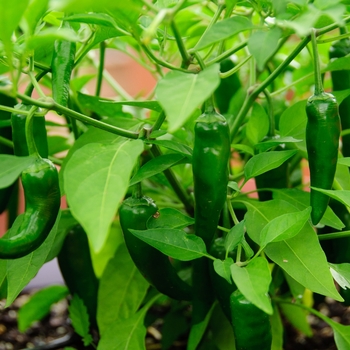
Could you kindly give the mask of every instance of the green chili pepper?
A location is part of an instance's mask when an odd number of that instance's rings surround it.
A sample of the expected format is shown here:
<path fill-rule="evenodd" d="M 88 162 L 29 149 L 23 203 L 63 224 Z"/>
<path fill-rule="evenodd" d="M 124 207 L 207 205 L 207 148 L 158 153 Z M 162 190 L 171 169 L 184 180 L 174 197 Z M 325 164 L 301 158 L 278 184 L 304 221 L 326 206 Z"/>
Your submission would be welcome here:
<path fill-rule="evenodd" d="M 225 114 L 229 111 L 230 101 L 235 94 L 241 87 L 241 83 L 239 79 L 238 73 L 235 73 L 224 79 L 222 79 L 218 87 L 214 92 L 215 100 L 217 106 L 221 114 Z M 220 71 L 223 73 L 233 69 L 235 65 L 232 60 L 228 58 L 220 62 Z"/>
<path fill-rule="evenodd" d="M 306 111 L 307 116 L 306 137 L 306 141 L 310 172 L 311 187 L 314 187 L 328 190 L 332 188 L 337 164 L 340 130 L 340 120 L 338 112 L 338 105 L 336 99 L 332 94 L 326 93 L 323 90 L 317 51 L 317 45 L 314 31 L 312 31 L 313 35 L 313 43 L 315 62 L 315 93 L 307 100 Z M 327 207 L 329 201 L 329 197 L 311 188 L 310 199 L 310 204 L 312 208 L 311 217 L 313 224 L 316 225 L 321 219 Z"/>
<path fill-rule="evenodd" d="M 11 113 L 12 137 L 14 145 L 14 152 L 16 156 L 29 156 L 28 146 L 26 141 L 26 137 L 25 128 L 27 116 L 23 114 L 17 113 Z M 46 158 L 48 157 L 48 148 L 47 133 L 45 125 L 45 118 L 42 116 L 35 116 L 33 122 L 33 136 L 35 141 L 36 147 L 41 157 Z M 31 105 L 18 104 L 14 107 L 19 110 L 23 110 L 29 112 L 32 107 Z"/>
<path fill-rule="evenodd" d="M 220 215 L 222 209 L 226 200 L 228 179 L 228 163 L 230 156 L 230 141 L 229 128 L 225 118 L 209 107 L 207 111 L 198 118 L 195 125 L 195 136 L 193 154 L 193 170 L 194 186 L 195 208 L 195 234 L 203 239 L 207 247 L 209 247 L 214 238 Z"/>
<path fill-rule="evenodd" d="M 346 70 L 335 70 L 331 71 L 331 75 L 333 87 L 334 91 L 350 89 L 350 69 Z M 336 42 L 330 47 L 329 56 L 331 60 L 344 57 L 350 53 L 350 38 L 345 38 Z M 339 113 L 341 121 L 342 129 L 350 129 L 350 95 L 343 100 L 339 106 Z M 345 157 L 350 157 L 350 134 L 342 136 L 342 152 Z"/>
<path fill-rule="evenodd" d="M 96 315 L 97 313 L 97 297 L 99 282 L 96 276 L 93 268 L 88 240 L 86 233 L 80 224 L 78 224 L 70 229 L 66 236 L 60 252 L 57 257 L 60 270 L 71 295 L 77 294 L 84 303 L 87 309 L 89 315 L 90 323 L 93 328 L 97 327 Z"/>
<path fill-rule="evenodd" d="M 271 350 L 272 336 L 271 327 L 268 315 L 245 298 L 239 290 L 237 290 L 230 295 L 230 300 L 232 323 L 235 339 L 236 350 Z"/>
<path fill-rule="evenodd" d="M 4 238 L 0 239 L 0 259 L 13 259 L 22 257 L 32 252 L 36 249 L 45 241 L 55 222 L 60 208 L 60 195 L 58 175 L 57 169 L 50 160 L 41 158 L 36 148 L 32 132 L 33 120 L 33 114 L 36 109 L 31 109 L 26 124 L 26 140 L 28 144 L 29 154 L 36 158 L 35 161 L 22 172 L 21 177 L 25 198 L 25 210 L 22 221 L 15 235 L 9 238 Z"/>
<path fill-rule="evenodd" d="M 76 48 L 76 43 L 71 41 L 65 40 L 55 40 L 54 47 L 51 65 L 52 71 L 52 92 L 53 98 L 57 103 L 66 107 L 68 102 L 69 94 L 70 81 L 71 75 L 74 65 L 75 56 Z M 64 28 L 71 28 L 71 24 L 67 21 L 63 21 L 61 27 Z"/>
<path fill-rule="evenodd" d="M 155 203 L 151 198 L 144 196 L 139 197 L 133 196 L 124 200 L 119 210 L 120 220 L 121 227 L 124 235 L 125 242 L 131 257 L 136 266 L 149 283 L 155 287 L 160 292 L 172 298 L 180 300 L 192 300 L 192 294 L 191 287 L 179 277 L 175 269 L 171 263 L 168 257 L 156 249 L 139 239 L 130 232 L 129 229 L 141 230 L 145 230 L 147 221 L 151 216 L 156 215 L 158 209 Z"/>
<path fill-rule="evenodd" d="M 0 190 L 0 214 L 6 210 L 10 197 L 15 185 L 12 185 L 8 187 Z M 15 98 L 0 93 L 0 104 L 4 106 L 10 107 L 14 107 L 17 103 Z M 13 139 L 12 138 L 11 131 L 11 127 L 9 124 L 8 126 L 0 127 L 0 136 L 9 140 Z M 13 154 L 13 149 L 1 143 L 0 144 L 0 154 Z M 11 115 L 12 113 L 0 110 L 0 121 L 10 121 Z M 3 77 L 1 77 L 0 84 L 2 86 L 6 86 L 10 85 L 10 81 Z"/>

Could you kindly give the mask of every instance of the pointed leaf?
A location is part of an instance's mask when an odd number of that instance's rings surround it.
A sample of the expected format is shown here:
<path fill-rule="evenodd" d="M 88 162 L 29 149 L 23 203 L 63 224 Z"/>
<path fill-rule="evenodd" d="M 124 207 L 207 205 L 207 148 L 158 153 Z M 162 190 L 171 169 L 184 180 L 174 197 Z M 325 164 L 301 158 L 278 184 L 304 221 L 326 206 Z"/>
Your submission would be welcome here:
<path fill-rule="evenodd" d="M 158 209 L 158 213 L 157 217 L 151 216 L 147 223 L 147 229 L 164 228 L 180 229 L 178 230 L 184 229 L 184 228 L 194 224 L 194 219 L 184 214 L 180 211 L 176 209 L 172 208 L 163 208 L 159 210 Z"/>
<path fill-rule="evenodd" d="M 270 270 L 266 259 L 259 257 L 257 257 L 250 262 L 246 267 L 240 267 L 235 264 L 231 265 L 231 275 L 235 284 L 244 296 L 252 303 L 266 313 L 271 315 L 273 311 L 270 299 L 268 295 L 269 286 L 272 279 Z"/>
<path fill-rule="evenodd" d="M 349 263 L 335 264 L 329 263 L 330 269 L 331 267 L 331 272 L 333 277 L 340 286 L 341 288 L 346 289 L 350 289 L 350 265 Z"/>
<path fill-rule="evenodd" d="M 66 166 L 64 174 L 64 180 L 65 192 L 73 215 L 81 224 L 87 233 L 92 244 L 93 249 L 97 252 L 101 249 L 108 235 L 109 229 L 119 205 L 129 186 L 129 179 L 133 169 L 139 156 L 143 150 L 143 142 L 139 140 L 130 141 L 125 139 L 115 144 L 106 145 L 94 143 L 87 144 L 78 149 L 69 160 Z"/>
<path fill-rule="evenodd" d="M 245 230 L 245 222 L 244 220 L 240 221 L 237 225 L 233 226 L 227 234 L 225 240 L 225 250 L 229 252 L 235 249 L 235 248 L 242 240 L 244 236 Z"/>
<path fill-rule="evenodd" d="M 311 188 L 327 195 L 330 197 L 335 199 L 340 202 L 344 204 L 345 206 L 350 207 L 350 190 L 325 190 L 320 188 L 312 187 Z"/>
<path fill-rule="evenodd" d="M 224 260 L 225 261 L 219 259 L 215 259 L 213 263 L 214 269 L 217 274 L 222 277 L 228 282 L 231 284 L 232 284 L 231 275 L 231 265 L 234 263 L 232 258 L 228 258 Z"/>
<path fill-rule="evenodd" d="M 261 247 L 265 247 L 268 243 L 272 242 L 276 242 L 289 239 L 297 235 L 309 219 L 311 211 L 311 207 L 304 209 L 306 210 L 281 215 L 272 220 L 265 226 L 261 232 L 261 237 L 260 241 Z"/>
<path fill-rule="evenodd" d="M 177 71 L 173 71 L 169 73 L 162 79 L 158 83 L 156 89 L 156 95 L 159 102 L 166 112 L 169 124 L 168 132 L 173 132 L 180 128 L 203 102 L 209 98 L 218 86 L 220 82 L 219 71 L 220 67 L 219 64 L 215 64 L 196 74 L 188 74 Z"/>
<path fill-rule="evenodd" d="M 130 230 L 130 232 L 140 239 L 149 244 L 163 253 L 175 259 L 183 261 L 187 261 L 199 258 L 207 255 L 204 241 L 199 237 L 192 234 L 186 234 L 183 230 L 164 228 L 159 229 L 139 230 Z"/>

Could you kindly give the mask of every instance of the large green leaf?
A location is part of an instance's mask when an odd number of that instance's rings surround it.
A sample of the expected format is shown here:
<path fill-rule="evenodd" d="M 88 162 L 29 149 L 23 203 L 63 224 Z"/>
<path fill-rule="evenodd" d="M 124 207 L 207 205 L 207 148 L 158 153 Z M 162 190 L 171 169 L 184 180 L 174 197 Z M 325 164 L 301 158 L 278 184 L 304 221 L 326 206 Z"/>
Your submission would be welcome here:
<path fill-rule="evenodd" d="M 140 239 L 159 250 L 166 255 L 178 260 L 185 261 L 196 259 L 207 255 L 204 241 L 199 237 L 192 234 L 188 234 L 182 230 L 166 228 L 143 230 L 130 230 L 130 232 Z"/>
<path fill-rule="evenodd" d="M 306 224 L 296 236 L 290 239 L 279 242 L 269 243 L 265 249 L 266 255 L 298 282 L 312 291 L 332 298 L 336 300 L 342 301 L 341 297 L 335 288 L 334 283 L 327 261 L 316 234 L 310 224 Z M 267 202 L 245 201 L 248 211 L 245 218 L 247 231 L 250 237 L 256 242 L 260 243 L 260 234 L 265 225 L 276 217 L 288 213 L 295 212 L 296 208 L 287 202 L 279 200 L 272 200 Z"/>
<path fill-rule="evenodd" d="M 241 16 L 233 16 L 233 17 L 220 21 L 216 23 L 202 36 L 200 40 L 195 47 L 195 50 L 198 51 L 208 46 L 218 42 L 229 38 L 243 31 L 248 30 L 253 28 L 253 25 L 249 19 L 245 17 Z"/>
<path fill-rule="evenodd" d="M 325 194 L 332 198 L 333 198 L 340 202 L 344 204 L 345 206 L 350 207 L 350 190 L 325 190 L 320 188 L 312 187 L 313 189 Z"/>
<path fill-rule="evenodd" d="M 266 259 L 261 257 L 257 257 L 250 262 L 246 267 L 240 267 L 235 264 L 231 264 L 231 275 L 234 282 L 243 295 L 252 303 L 266 313 L 271 315 L 273 312 L 272 306 L 268 294 L 269 287 L 272 279 L 270 270 Z"/>
<path fill-rule="evenodd" d="M 169 73 L 162 79 L 158 83 L 156 89 L 156 95 L 159 102 L 165 111 L 169 122 L 169 132 L 173 132 L 180 128 L 203 102 L 209 98 L 218 86 L 220 82 L 219 72 L 220 68 L 219 64 L 215 64 L 196 74 L 189 74 L 177 71 L 173 71 Z"/>
<path fill-rule="evenodd" d="M 163 208 L 158 211 L 158 215 L 150 217 L 147 223 L 147 229 L 164 228 L 183 229 L 186 227 L 194 224 L 194 219 L 184 214 L 180 211 L 176 209 L 172 208 Z"/>
<path fill-rule="evenodd" d="M 64 177 L 65 192 L 73 215 L 81 224 L 84 228 L 89 238 L 92 243 L 93 249 L 97 252 L 101 249 L 107 237 L 109 229 L 120 203 L 128 188 L 130 176 L 139 156 L 143 150 L 143 142 L 140 140 L 130 141 L 125 139 L 120 142 L 115 144 L 106 145 L 94 143 L 87 144 L 77 150 L 70 159 L 65 168 Z"/>
<path fill-rule="evenodd" d="M 111 323 L 132 317 L 136 312 L 145 296 L 149 285 L 148 283 L 135 266 L 124 244 L 120 246 L 115 255 L 108 263 L 101 277 L 100 281 L 98 297 L 98 305 L 97 318 L 100 332 L 102 335 Z"/>

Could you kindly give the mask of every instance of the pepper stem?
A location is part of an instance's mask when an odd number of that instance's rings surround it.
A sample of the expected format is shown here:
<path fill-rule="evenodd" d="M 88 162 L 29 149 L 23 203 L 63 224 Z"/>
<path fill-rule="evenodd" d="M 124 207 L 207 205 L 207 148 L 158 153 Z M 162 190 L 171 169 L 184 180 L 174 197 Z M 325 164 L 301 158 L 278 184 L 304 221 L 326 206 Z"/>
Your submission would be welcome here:
<path fill-rule="evenodd" d="M 138 199 L 142 198 L 142 186 L 140 181 L 133 186 L 132 193 L 132 197 L 136 199 Z M 134 173 L 135 175 L 138 171 L 140 167 L 140 158 L 139 158 L 134 168 Z"/>
<path fill-rule="evenodd" d="M 25 126 L 25 130 L 26 142 L 28 147 L 28 151 L 29 155 L 33 155 L 39 158 L 40 158 L 40 155 L 37 149 L 33 133 L 33 127 L 34 115 L 38 108 L 37 106 L 32 106 L 29 112 L 29 113 L 26 118 Z"/>
<path fill-rule="evenodd" d="M 323 88 L 320 65 L 319 57 L 317 45 L 316 34 L 316 29 L 312 27 L 311 34 L 311 39 L 314 57 L 313 56 L 314 62 L 315 83 L 315 95 L 319 95 L 323 93 L 324 92 Z"/>

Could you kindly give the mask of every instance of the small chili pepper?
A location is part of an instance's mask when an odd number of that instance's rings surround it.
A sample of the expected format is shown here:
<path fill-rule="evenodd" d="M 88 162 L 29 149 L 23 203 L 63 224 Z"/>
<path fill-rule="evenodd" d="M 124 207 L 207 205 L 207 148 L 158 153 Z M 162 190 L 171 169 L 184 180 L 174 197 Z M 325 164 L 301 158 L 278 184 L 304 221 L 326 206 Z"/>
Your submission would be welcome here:
<path fill-rule="evenodd" d="M 65 40 L 55 40 L 54 47 L 51 65 L 52 71 L 52 92 L 53 98 L 57 103 L 66 107 L 68 101 L 69 95 L 69 91 L 71 75 L 74 65 L 75 56 L 76 48 L 76 43 L 71 41 Z M 71 24 L 67 21 L 63 21 L 61 27 L 64 28 L 71 28 Z"/>
<path fill-rule="evenodd" d="M 80 224 L 77 224 L 69 230 L 66 236 L 61 249 L 57 257 L 60 270 L 71 295 L 77 294 L 82 300 L 87 309 L 89 315 L 90 323 L 93 328 L 97 328 L 97 322 L 96 318 L 97 310 L 97 297 L 99 282 L 95 274 L 92 263 L 89 244 L 87 236 L 84 230 Z"/>
<path fill-rule="evenodd" d="M 34 162 L 22 171 L 21 177 L 25 198 L 25 210 L 22 221 L 15 235 L 9 238 L 0 238 L 0 259 L 13 259 L 22 257 L 32 252 L 36 249 L 44 242 L 51 230 L 56 220 L 60 206 L 60 195 L 58 173 L 56 168 L 50 160 L 41 158 L 37 150 L 32 132 L 33 128 L 33 119 L 34 107 L 27 117 L 26 126 L 26 139 L 28 146 L 29 154 L 36 158 Z"/>
<path fill-rule="evenodd" d="M 151 198 L 144 196 L 133 196 L 124 200 L 119 210 L 120 222 L 124 237 L 125 242 L 131 257 L 136 266 L 148 282 L 156 288 L 160 292 L 172 298 L 180 300 L 192 300 L 192 294 L 191 287 L 179 277 L 174 267 L 171 263 L 168 257 L 158 250 L 139 239 L 130 232 L 129 229 L 141 230 L 145 230 L 148 219 L 157 213 L 158 209 L 155 203 Z"/>
<path fill-rule="evenodd" d="M 229 128 L 226 119 L 215 111 L 210 105 L 206 112 L 197 119 L 195 126 L 195 136 L 193 152 L 193 170 L 194 186 L 195 208 L 195 234 L 203 239 L 208 249 L 215 235 L 221 211 L 226 200 L 228 179 L 228 163 L 230 155 L 230 141 Z"/>
<path fill-rule="evenodd" d="M 315 93 L 307 100 L 306 109 L 307 118 L 306 135 L 306 141 L 309 164 L 311 186 L 314 187 L 328 190 L 332 188 L 333 183 L 336 170 L 340 133 L 340 121 L 337 101 L 333 95 L 323 91 L 322 81 L 319 64 L 316 39 L 314 30 L 312 31 L 315 67 Z M 310 204 L 312 208 L 311 218 L 314 225 L 318 224 L 325 212 L 329 201 L 329 197 L 311 188 L 310 197 Z"/>
<path fill-rule="evenodd" d="M 258 308 L 245 298 L 239 290 L 237 290 L 230 295 L 230 300 L 232 323 L 235 339 L 236 350 L 270 350 L 272 342 L 272 335 L 269 317 L 265 312 Z"/>

